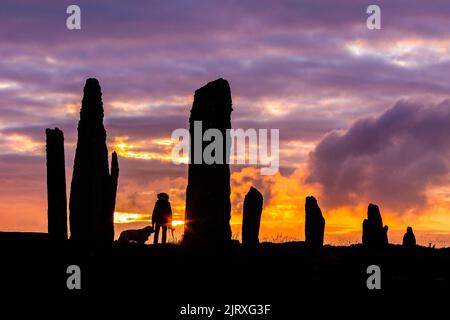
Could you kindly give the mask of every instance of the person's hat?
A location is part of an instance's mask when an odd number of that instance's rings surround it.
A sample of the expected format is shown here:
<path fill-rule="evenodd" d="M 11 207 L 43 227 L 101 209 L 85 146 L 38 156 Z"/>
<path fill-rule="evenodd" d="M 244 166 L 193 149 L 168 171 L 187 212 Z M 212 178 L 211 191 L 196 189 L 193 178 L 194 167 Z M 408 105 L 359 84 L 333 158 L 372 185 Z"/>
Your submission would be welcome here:
<path fill-rule="evenodd" d="M 159 193 L 157 196 L 158 199 L 165 200 L 169 200 L 169 195 L 166 193 Z"/>

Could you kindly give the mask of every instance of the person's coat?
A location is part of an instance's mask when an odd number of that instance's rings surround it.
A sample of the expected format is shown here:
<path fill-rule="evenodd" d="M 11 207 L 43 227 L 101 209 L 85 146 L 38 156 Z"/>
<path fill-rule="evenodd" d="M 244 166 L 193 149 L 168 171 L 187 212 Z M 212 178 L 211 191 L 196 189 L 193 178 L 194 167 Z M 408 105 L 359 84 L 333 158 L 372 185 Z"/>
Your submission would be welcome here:
<path fill-rule="evenodd" d="M 158 199 L 155 204 L 153 211 L 152 218 L 152 225 L 154 224 L 170 226 L 172 222 L 172 212 L 170 203 L 166 200 L 160 199 Z"/>

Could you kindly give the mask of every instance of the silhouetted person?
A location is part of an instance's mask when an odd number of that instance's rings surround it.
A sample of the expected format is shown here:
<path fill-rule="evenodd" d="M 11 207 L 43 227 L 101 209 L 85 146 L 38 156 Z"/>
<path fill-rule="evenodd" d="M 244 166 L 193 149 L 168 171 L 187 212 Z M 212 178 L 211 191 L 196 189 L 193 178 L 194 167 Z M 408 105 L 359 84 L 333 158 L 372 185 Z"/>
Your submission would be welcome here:
<path fill-rule="evenodd" d="M 191 245 L 212 246 L 221 246 L 231 242 L 231 232 L 230 223 L 231 213 L 230 190 L 230 170 L 229 165 L 230 145 L 226 143 L 231 134 L 226 130 L 231 128 L 231 121 L 232 103 L 230 86 L 225 79 L 217 79 L 196 90 L 190 116 L 190 162 L 188 168 L 188 183 L 186 193 L 186 198 L 184 243 Z M 214 129 L 219 130 L 223 138 L 222 151 L 217 153 L 217 162 L 210 164 L 205 162 L 202 155 L 206 147 L 211 145 L 207 142 L 202 142 L 203 135 L 207 129 Z"/>
<path fill-rule="evenodd" d="M 65 167 L 64 144 L 64 139 L 63 132 L 57 128 L 53 129 L 46 128 L 46 151 L 47 173 L 47 187 L 48 209 L 48 233 L 51 238 L 55 240 L 67 240 L 68 233 L 67 222 L 67 205 L 66 188 Z"/>
<path fill-rule="evenodd" d="M 416 240 L 412 227 L 408 226 L 407 229 L 407 230 L 403 237 L 403 242 L 402 244 L 404 248 L 411 249 L 415 247 L 416 245 Z"/>
<path fill-rule="evenodd" d="M 362 241 L 365 246 L 372 248 L 380 248 L 384 247 L 388 245 L 388 238 L 387 234 L 388 230 L 388 226 L 383 226 L 381 214 L 378 206 L 374 204 L 369 204 L 368 209 L 368 219 L 363 220 L 363 230 Z"/>
<path fill-rule="evenodd" d="M 318 205 L 317 200 L 312 196 L 308 196 L 310 197 L 306 197 L 305 206 L 305 242 L 312 247 L 322 247 L 324 240 L 325 218 L 324 220 L 320 207 Z"/>
<path fill-rule="evenodd" d="M 167 237 L 167 229 L 171 228 L 172 220 L 172 213 L 171 206 L 169 200 L 169 196 L 165 193 L 159 193 L 157 196 L 158 199 L 155 204 L 152 216 L 152 224 L 154 231 L 154 244 L 157 244 L 160 230 L 162 227 L 162 243 L 165 244 Z"/>
<path fill-rule="evenodd" d="M 251 187 L 249 191 L 246 195 L 244 200 L 243 211 L 242 238 L 242 243 L 245 245 L 255 245 L 259 243 L 259 233 L 260 223 L 263 206 L 263 197 L 261 193 L 255 188 Z"/>

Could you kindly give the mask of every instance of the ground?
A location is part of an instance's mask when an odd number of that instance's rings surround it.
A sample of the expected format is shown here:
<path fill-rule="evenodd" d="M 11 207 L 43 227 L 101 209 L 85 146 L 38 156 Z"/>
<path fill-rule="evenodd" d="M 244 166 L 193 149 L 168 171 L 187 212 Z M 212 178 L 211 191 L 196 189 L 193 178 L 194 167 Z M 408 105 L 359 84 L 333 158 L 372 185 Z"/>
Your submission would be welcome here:
<path fill-rule="evenodd" d="M 59 294 L 67 298 L 86 296 L 92 298 L 98 296 L 114 296 L 116 301 L 132 298 L 146 301 L 146 307 L 153 312 L 164 312 L 168 319 L 176 319 L 181 308 L 188 306 L 222 306 L 226 304 L 270 304 L 273 313 L 280 312 L 293 314 L 315 300 L 328 305 L 328 301 L 381 301 L 388 303 L 405 296 L 425 296 L 442 293 L 448 297 L 450 286 L 450 248 L 440 249 L 418 247 L 413 252 L 404 250 L 401 246 L 393 245 L 380 252 L 371 252 L 361 245 L 342 247 L 326 246 L 319 250 L 310 250 L 302 241 L 278 244 L 264 242 L 255 248 L 247 248 L 236 243 L 220 250 L 187 248 L 179 245 L 121 245 L 114 243 L 111 247 L 100 250 L 87 250 L 68 242 L 56 244 L 49 241 L 46 234 L 28 233 L 0 233 L 0 247 L 3 253 L 2 265 L 4 278 L 2 282 L 2 290 Z M 66 285 L 68 265 L 78 265 L 81 270 L 81 290 L 68 290 Z M 369 276 L 366 271 L 369 265 L 379 265 L 381 272 L 381 290 L 368 290 L 366 283 Z"/>

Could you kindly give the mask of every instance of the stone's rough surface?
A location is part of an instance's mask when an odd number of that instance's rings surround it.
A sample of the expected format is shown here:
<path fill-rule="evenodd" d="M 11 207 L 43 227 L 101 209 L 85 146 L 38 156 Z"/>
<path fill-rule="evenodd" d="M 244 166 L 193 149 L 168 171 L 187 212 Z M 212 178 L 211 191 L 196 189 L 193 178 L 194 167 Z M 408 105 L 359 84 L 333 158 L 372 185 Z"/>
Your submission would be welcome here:
<path fill-rule="evenodd" d="M 106 144 L 106 132 L 102 122 L 104 114 L 101 89 L 99 83 L 96 79 L 88 79 L 85 84 L 78 128 L 78 137 L 71 188 L 70 201 L 70 221 L 71 239 L 99 245 L 112 242 L 114 238 L 114 231 L 113 218 L 118 175 L 117 155 L 113 155 L 112 174 L 111 178 L 108 163 L 108 152 Z"/>
<path fill-rule="evenodd" d="M 229 134 L 225 131 L 231 128 L 231 121 L 232 103 L 230 87 L 227 81 L 222 78 L 209 83 L 196 91 L 190 117 L 190 162 L 188 170 L 188 182 L 186 194 L 185 228 L 184 241 L 187 244 L 210 245 L 219 245 L 231 241 L 231 230 L 229 221 L 231 213 L 230 192 L 229 148 L 225 142 Z M 218 129 L 222 133 L 223 141 L 223 164 L 206 164 L 201 158 L 199 164 L 194 164 L 194 156 L 195 148 L 202 152 L 210 142 L 202 142 L 203 133 L 210 128 Z M 202 130 L 198 133 L 194 133 L 194 121 L 202 121 Z"/>
<path fill-rule="evenodd" d="M 324 219 L 320 208 L 316 199 L 312 196 L 308 196 L 310 197 L 306 197 L 305 206 L 305 240 L 307 244 L 313 247 L 322 247 L 324 241 L 325 219 Z"/>
<path fill-rule="evenodd" d="M 369 247 L 374 248 L 380 248 L 386 246 L 388 243 L 388 238 L 387 234 L 388 230 L 388 226 L 383 226 L 381 214 L 378 206 L 373 204 L 369 204 L 368 209 L 368 219 L 363 220 L 363 231 L 362 240 L 363 244 Z"/>
<path fill-rule="evenodd" d="M 242 243 L 245 245 L 255 245 L 259 243 L 259 235 L 260 223 L 263 206 L 263 197 L 261 193 L 255 188 L 251 187 L 249 191 L 246 195 L 244 200 L 243 211 L 242 238 Z"/>
<path fill-rule="evenodd" d="M 67 222 L 67 206 L 66 187 L 65 166 L 64 143 L 64 138 L 63 133 L 59 128 L 52 129 L 46 128 L 46 152 L 47 174 L 47 187 L 48 209 L 48 233 L 51 238 L 57 240 L 66 240 L 68 235 Z"/>
<path fill-rule="evenodd" d="M 416 240 L 412 227 L 407 226 L 407 231 L 404 235 L 402 244 L 404 248 L 410 249 L 414 248 L 416 245 Z"/>

